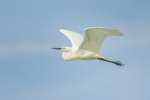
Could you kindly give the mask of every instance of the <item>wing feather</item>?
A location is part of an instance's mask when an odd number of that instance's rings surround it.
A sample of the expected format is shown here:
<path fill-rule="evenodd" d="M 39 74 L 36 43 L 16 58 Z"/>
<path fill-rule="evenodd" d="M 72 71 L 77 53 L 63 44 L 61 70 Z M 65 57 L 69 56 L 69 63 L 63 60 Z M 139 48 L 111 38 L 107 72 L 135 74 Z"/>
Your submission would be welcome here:
<path fill-rule="evenodd" d="M 103 42 L 106 37 L 112 35 L 116 36 L 120 36 L 124 34 L 120 32 L 121 31 L 106 28 L 94 27 L 89 27 L 91 28 L 86 28 L 85 31 L 84 39 L 81 45 L 80 44 L 80 49 L 88 50 L 93 52 L 98 53 L 100 48 L 101 48 L 101 46 Z"/>
<path fill-rule="evenodd" d="M 83 36 L 80 34 L 76 32 L 71 31 L 63 29 L 60 29 L 60 33 L 61 32 L 66 36 L 68 37 L 72 44 L 72 48 L 79 48 L 79 47 L 81 44 L 83 40 Z"/>

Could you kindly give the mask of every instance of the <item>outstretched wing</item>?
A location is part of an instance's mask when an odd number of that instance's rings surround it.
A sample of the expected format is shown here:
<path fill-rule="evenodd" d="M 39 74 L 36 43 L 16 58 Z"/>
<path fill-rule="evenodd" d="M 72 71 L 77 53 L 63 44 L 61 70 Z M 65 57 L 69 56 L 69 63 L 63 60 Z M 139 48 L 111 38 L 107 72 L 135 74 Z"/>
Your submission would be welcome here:
<path fill-rule="evenodd" d="M 76 32 L 71 31 L 63 29 L 60 29 L 60 33 L 61 32 L 69 38 L 72 44 L 72 48 L 75 48 L 73 49 L 78 48 L 79 48 L 79 47 L 81 44 L 83 40 L 83 36 Z"/>
<path fill-rule="evenodd" d="M 120 36 L 124 34 L 120 32 L 121 31 L 105 28 L 96 27 L 92 27 L 90 28 L 86 28 L 85 30 L 85 34 L 84 39 L 81 45 L 80 44 L 80 49 L 88 50 L 93 52 L 98 53 L 100 48 L 102 44 L 102 43 L 106 37 L 111 35 Z"/>

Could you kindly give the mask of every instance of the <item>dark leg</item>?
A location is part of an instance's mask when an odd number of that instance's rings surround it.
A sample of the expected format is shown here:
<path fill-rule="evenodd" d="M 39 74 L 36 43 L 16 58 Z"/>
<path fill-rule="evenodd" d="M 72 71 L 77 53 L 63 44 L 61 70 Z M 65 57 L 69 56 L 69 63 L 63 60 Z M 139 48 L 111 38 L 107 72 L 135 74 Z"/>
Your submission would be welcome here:
<path fill-rule="evenodd" d="M 96 59 L 108 62 L 115 64 L 119 66 L 124 66 L 124 64 L 123 64 L 119 61 L 115 61 L 107 60 L 103 58 L 98 58 Z"/>

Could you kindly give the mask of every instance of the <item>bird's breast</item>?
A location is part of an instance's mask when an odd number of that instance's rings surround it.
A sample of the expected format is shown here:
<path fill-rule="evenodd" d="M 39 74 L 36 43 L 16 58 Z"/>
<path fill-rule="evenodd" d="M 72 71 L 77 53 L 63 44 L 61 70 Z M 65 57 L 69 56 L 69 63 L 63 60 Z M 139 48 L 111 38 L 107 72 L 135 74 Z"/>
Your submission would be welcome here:
<path fill-rule="evenodd" d="M 81 60 L 85 60 L 96 59 L 98 57 L 95 55 L 98 55 L 90 51 L 84 50 L 80 50 L 78 51 L 77 51 L 73 54 L 74 58 Z"/>
<path fill-rule="evenodd" d="M 96 59 L 97 58 L 97 54 L 94 53 L 90 51 L 84 50 L 80 50 L 82 49 L 76 51 L 70 52 L 63 52 L 62 55 L 63 59 L 66 60 L 85 60 Z"/>

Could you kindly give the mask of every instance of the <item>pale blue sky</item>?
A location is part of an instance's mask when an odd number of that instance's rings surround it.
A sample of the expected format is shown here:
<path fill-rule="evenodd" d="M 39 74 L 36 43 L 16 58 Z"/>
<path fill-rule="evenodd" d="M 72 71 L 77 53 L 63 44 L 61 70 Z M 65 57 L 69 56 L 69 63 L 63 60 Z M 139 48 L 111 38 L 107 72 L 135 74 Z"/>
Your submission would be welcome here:
<path fill-rule="evenodd" d="M 0 2 L 0 100 L 150 100 L 150 63 L 149 58 L 150 44 L 150 32 L 149 28 L 150 24 L 150 4 L 149 0 L 4 0 Z M 83 35 L 84 33 L 83 29 L 87 27 L 92 27 L 94 26 L 105 27 L 117 29 L 121 30 L 126 35 L 123 37 L 110 37 L 105 40 L 100 53 L 115 60 L 119 60 L 126 64 L 125 67 L 119 67 L 115 65 L 97 60 L 83 61 L 64 61 L 61 57 L 61 52 L 51 50 L 52 47 L 71 46 L 71 44 L 65 36 L 59 32 L 59 28 L 63 28 L 79 32 Z"/>

